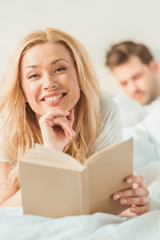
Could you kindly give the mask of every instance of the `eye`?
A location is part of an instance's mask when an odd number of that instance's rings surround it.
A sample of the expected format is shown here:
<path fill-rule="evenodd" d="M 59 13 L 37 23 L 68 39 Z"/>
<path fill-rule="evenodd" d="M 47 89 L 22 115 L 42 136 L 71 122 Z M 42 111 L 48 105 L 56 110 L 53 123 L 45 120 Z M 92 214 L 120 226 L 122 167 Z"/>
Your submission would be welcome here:
<path fill-rule="evenodd" d="M 119 84 L 123 87 L 125 87 L 127 84 L 127 82 L 122 82 Z"/>
<path fill-rule="evenodd" d="M 137 80 L 142 77 L 142 73 L 139 73 L 133 77 L 133 80 Z"/>
<path fill-rule="evenodd" d="M 56 69 L 55 72 L 61 72 L 67 69 L 64 67 L 60 67 Z"/>
<path fill-rule="evenodd" d="M 40 75 L 36 74 L 33 74 L 29 76 L 28 79 L 36 78 Z"/>

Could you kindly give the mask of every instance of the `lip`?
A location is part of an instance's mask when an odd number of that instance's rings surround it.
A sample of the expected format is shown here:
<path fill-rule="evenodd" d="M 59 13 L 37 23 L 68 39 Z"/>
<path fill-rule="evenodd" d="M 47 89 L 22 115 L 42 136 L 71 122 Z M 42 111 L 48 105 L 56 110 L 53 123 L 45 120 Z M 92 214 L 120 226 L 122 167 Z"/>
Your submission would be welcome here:
<path fill-rule="evenodd" d="M 139 99 L 143 97 L 143 94 L 142 93 L 134 95 L 134 99 Z"/>
<path fill-rule="evenodd" d="M 50 97 L 58 96 L 60 94 L 66 95 L 68 93 L 64 91 L 65 92 L 58 92 L 52 93 L 45 95 L 39 99 L 41 100 L 39 101 L 44 101 L 45 98 Z"/>

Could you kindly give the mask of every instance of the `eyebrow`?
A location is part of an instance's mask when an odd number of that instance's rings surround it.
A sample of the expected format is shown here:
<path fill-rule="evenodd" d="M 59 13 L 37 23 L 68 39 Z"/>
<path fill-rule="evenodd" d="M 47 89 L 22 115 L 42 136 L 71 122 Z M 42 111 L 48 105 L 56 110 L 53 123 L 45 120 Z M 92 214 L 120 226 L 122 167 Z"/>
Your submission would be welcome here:
<path fill-rule="evenodd" d="M 67 60 L 63 58 L 58 58 L 60 59 L 57 59 L 52 62 L 51 61 L 51 65 L 53 65 L 62 60 L 68 62 Z M 30 65 L 24 68 L 26 69 L 31 68 L 36 68 L 40 66 L 38 65 Z"/>

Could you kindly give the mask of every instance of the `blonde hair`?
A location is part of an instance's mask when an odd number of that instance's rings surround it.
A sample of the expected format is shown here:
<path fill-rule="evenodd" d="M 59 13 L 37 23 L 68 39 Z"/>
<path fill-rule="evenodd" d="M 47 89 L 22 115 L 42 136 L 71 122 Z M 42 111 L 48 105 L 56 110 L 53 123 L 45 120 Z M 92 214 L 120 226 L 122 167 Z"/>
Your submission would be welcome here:
<path fill-rule="evenodd" d="M 18 180 L 18 162 L 29 148 L 34 148 L 35 143 L 43 144 L 41 132 L 34 113 L 30 107 L 25 101 L 21 86 L 20 71 L 20 62 L 22 57 L 29 49 L 38 44 L 47 43 L 59 43 L 65 46 L 71 54 L 76 68 L 81 92 L 79 101 L 77 105 L 77 109 L 76 116 L 73 128 L 77 135 L 68 144 L 63 151 L 71 155 L 81 162 L 84 162 L 90 150 L 96 139 L 98 133 L 100 109 L 99 94 L 99 85 L 97 79 L 88 55 L 84 47 L 76 40 L 71 36 L 59 30 L 51 28 L 48 28 L 43 31 L 36 31 L 25 36 L 18 44 L 11 56 L 5 71 L 5 73 L 1 81 L 0 104 L 0 113 L 2 120 L 2 125 L 0 130 L 0 134 L 2 139 L 1 150 L 2 154 L 7 158 L 12 168 L 10 172 L 10 180 L 13 186 Z"/>

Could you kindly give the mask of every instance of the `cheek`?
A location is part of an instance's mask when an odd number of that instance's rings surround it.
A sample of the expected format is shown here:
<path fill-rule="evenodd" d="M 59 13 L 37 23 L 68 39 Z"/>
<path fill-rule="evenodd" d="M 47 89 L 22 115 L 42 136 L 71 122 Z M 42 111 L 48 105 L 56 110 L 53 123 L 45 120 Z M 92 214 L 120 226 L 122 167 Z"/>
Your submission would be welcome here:
<path fill-rule="evenodd" d="M 33 98 L 36 97 L 36 94 L 38 87 L 35 83 L 27 83 L 22 86 L 23 88 L 24 94 L 27 100 L 30 101 L 31 98 L 33 101 Z"/>
<path fill-rule="evenodd" d="M 79 80 L 75 81 L 74 81 L 72 85 L 72 92 L 75 98 L 78 99 L 79 99 L 80 93 L 80 89 L 78 81 Z"/>
<path fill-rule="evenodd" d="M 26 101 L 28 101 L 28 92 L 29 92 L 27 84 L 25 84 L 22 80 L 21 84 L 22 90 L 25 100 Z"/>
<path fill-rule="evenodd" d="M 70 98 L 69 96 L 70 99 L 69 100 L 70 104 L 69 102 L 70 107 L 69 108 L 71 109 L 76 106 L 76 105 L 78 102 L 80 98 L 80 90 L 79 85 L 74 83 L 73 85 L 73 82 L 71 87 L 70 85 Z"/>
<path fill-rule="evenodd" d="M 78 87 L 77 89 L 74 93 L 74 97 L 75 105 L 76 105 L 80 98 L 80 89 Z"/>
<path fill-rule="evenodd" d="M 120 88 L 121 87 L 123 91 L 127 92 L 129 89 L 129 85 L 128 84 L 122 85 L 124 84 L 120 84 Z"/>
<path fill-rule="evenodd" d="M 149 79 L 146 78 L 148 77 L 144 78 L 143 78 L 140 83 L 141 88 L 145 90 L 146 90 L 151 87 L 151 84 Z"/>
<path fill-rule="evenodd" d="M 77 99 L 80 93 L 80 88 L 78 79 L 77 74 L 76 72 L 73 72 L 67 76 L 66 83 L 68 82 L 70 90 L 72 94 L 72 96 L 77 97 Z"/>

